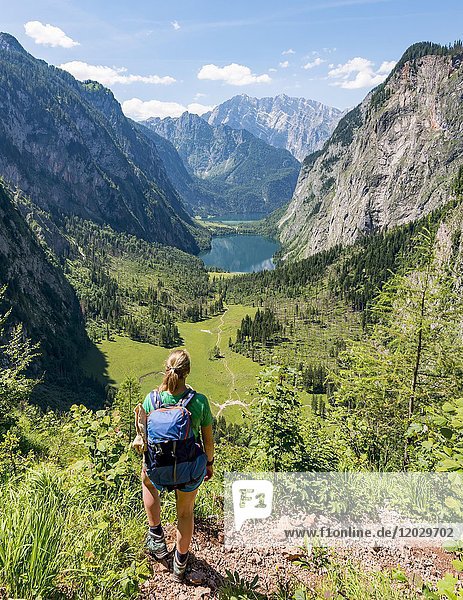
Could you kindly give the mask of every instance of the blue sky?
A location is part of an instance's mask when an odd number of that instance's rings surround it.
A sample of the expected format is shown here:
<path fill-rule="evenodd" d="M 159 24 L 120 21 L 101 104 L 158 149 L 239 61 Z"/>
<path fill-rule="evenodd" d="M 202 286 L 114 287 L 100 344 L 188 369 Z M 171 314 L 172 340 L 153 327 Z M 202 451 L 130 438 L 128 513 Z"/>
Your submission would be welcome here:
<path fill-rule="evenodd" d="M 15 35 L 28 51 L 52 64 L 61 65 L 79 78 L 96 78 L 110 87 L 129 115 L 139 119 L 151 116 L 178 115 L 186 106 L 197 113 L 240 93 L 260 97 L 281 94 L 311 98 L 339 108 L 351 107 L 358 103 L 374 85 L 380 82 L 410 44 L 423 40 L 447 43 L 463 36 L 463 3 L 459 0 L 428 1 L 384 0 L 233 0 L 162 0 L 23 0 L 16 2 L 0 0 L 3 30 Z"/>

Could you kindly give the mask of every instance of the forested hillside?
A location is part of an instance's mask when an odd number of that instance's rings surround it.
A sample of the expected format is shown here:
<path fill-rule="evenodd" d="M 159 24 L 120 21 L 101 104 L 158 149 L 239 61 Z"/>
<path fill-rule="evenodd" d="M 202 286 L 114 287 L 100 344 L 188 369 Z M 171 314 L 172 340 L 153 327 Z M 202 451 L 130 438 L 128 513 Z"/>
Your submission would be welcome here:
<path fill-rule="evenodd" d="M 204 191 L 195 197 L 188 196 L 193 203 L 190 208 L 196 213 L 205 216 L 211 214 L 221 216 L 231 213 L 259 213 L 267 214 L 288 201 L 292 196 L 301 164 L 288 151 L 274 147 L 254 136 L 246 130 L 235 130 L 223 125 L 211 126 L 200 117 L 194 114 L 184 113 L 180 118 L 148 119 L 143 124 L 170 142 L 176 149 L 190 175 L 197 180 L 196 187 Z M 172 171 L 172 179 L 175 184 L 179 176 Z"/>
<path fill-rule="evenodd" d="M 80 385 L 88 405 L 94 405 L 102 401 L 102 390 L 97 386 L 93 389 L 91 383 L 85 379 L 78 366 L 78 359 L 88 347 L 89 342 L 84 325 L 84 320 L 75 291 L 66 279 L 59 264 L 50 252 L 40 245 L 16 206 L 12 193 L 1 182 L 0 190 L 0 283 L 2 312 L 10 314 L 3 324 L 4 332 L 12 332 L 14 327 L 21 323 L 22 330 L 17 330 L 18 341 L 22 341 L 26 335 L 33 345 L 37 344 L 37 357 L 30 366 L 29 373 L 38 379 L 43 377 L 43 383 L 35 389 L 35 400 L 45 407 L 50 405 L 65 410 L 75 401 L 84 397 L 72 391 L 73 386 Z M 22 357 L 18 355 L 17 360 L 21 361 Z"/>
<path fill-rule="evenodd" d="M 0 134 L 2 141 L 2 151 L 0 155 L 0 172 L 8 183 L 19 187 L 31 200 L 54 216 L 60 214 L 75 215 L 147 239 L 177 246 L 196 253 L 199 248 L 195 235 L 201 236 L 168 178 L 153 142 L 140 134 L 123 115 L 119 104 L 109 90 L 94 82 L 80 83 L 68 73 L 34 58 L 9 34 L 3 33 L 0 37 Z"/>

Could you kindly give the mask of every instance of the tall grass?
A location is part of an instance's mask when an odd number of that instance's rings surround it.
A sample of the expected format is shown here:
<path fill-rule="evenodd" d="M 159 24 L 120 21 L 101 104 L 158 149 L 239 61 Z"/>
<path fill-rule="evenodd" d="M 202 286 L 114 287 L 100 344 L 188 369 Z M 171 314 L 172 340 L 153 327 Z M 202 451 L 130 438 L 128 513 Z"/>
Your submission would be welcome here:
<path fill-rule="evenodd" d="M 0 522 L 0 580 L 10 596 L 28 599 L 51 598 L 56 597 L 56 582 L 64 563 L 63 542 L 63 532 L 68 506 L 61 477 L 46 468 L 29 473 L 21 483 L 14 479 L 4 490 L 0 498 L 1 517 Z"/>
<path fill-rule="evenodd" d="M 138 594 L 139 584 L 151 574 L 142 555 L 142 541 L 145 525 L 139 490 L 128 481 L 110 493 L 90 489 L 82 473 L 58 470 L 50 465 L 38 465 L 22 477 L 10 480 L 0 491 L 0 596 L 3 589 L 9 597 L 30 600 L 54 600 L 65 598 L 92 600 L 97 597 L 111 600 L 135 598 Z"/>

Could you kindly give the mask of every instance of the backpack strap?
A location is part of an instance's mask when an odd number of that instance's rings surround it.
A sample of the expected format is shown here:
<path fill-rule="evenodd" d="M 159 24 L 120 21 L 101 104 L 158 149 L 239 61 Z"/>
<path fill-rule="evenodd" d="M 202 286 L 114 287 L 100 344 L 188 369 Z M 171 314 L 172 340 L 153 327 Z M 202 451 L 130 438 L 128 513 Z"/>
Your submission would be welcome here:
<path fill-rule="evenodd" d="M 162 403 L 161 396 L 159 390 L 154 390 L 150 392 L 150 399 L 153 411 L 154 410 L 156 410 L 162 407 Z"/>
<path fill-rule="evenodd" d="M 196 391 L 190 388 L 191 389 L 188 389 L 185 395 L 181 398 L 177 404 L 179 406 L 181 406 L 185 408 L 194 397 L 196 395 Z"/>

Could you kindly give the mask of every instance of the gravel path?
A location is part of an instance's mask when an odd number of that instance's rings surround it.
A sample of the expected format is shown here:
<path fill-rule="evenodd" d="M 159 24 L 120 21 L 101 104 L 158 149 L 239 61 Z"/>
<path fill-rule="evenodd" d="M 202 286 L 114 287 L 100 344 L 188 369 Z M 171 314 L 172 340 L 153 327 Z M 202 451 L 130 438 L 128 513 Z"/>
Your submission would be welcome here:
<path fill-rule="evenodd" d="M 147 581 L 141 588 L 140 600 L 195 600 L 216 599 L 218 595 L 217 590 L 223 581 L 227 570 L 238 572 L 241 577 L 249 581 L 257 574 L 259 577 L 259 592 L 268 593 L 275 591 L 279 578 L 295 578 L 309 587 L 313 587 L 320 575 L 310 569 L 305 569 L 295 566 L 290 559 L 301 552 L 296 548 L 285 553 L 278 549 L 252 550 L 238 549 L 224 550 L 222 526 L 213 520 L 202 520 L 197 523 L 192 545 L 186 583 L 182 584 L 173 583 L 168 569 L 152 560 L 153 578 Z M 355 561 L 366 571 L 376 571 L 400 567 L 409 577 L 412 582 L 435 582 L 447 572 L 454 572 L 451 563 L 454 556 L 436 549 L 414 549 L 408 548 L 393 550 L 382 548 L 359 548 L 346 552 L 337 552 L 336 557 L 337 562 Z M 170 525 L 165 528 L 169 547 L 173 547 L 175 538 L 175 527 Z"/>

